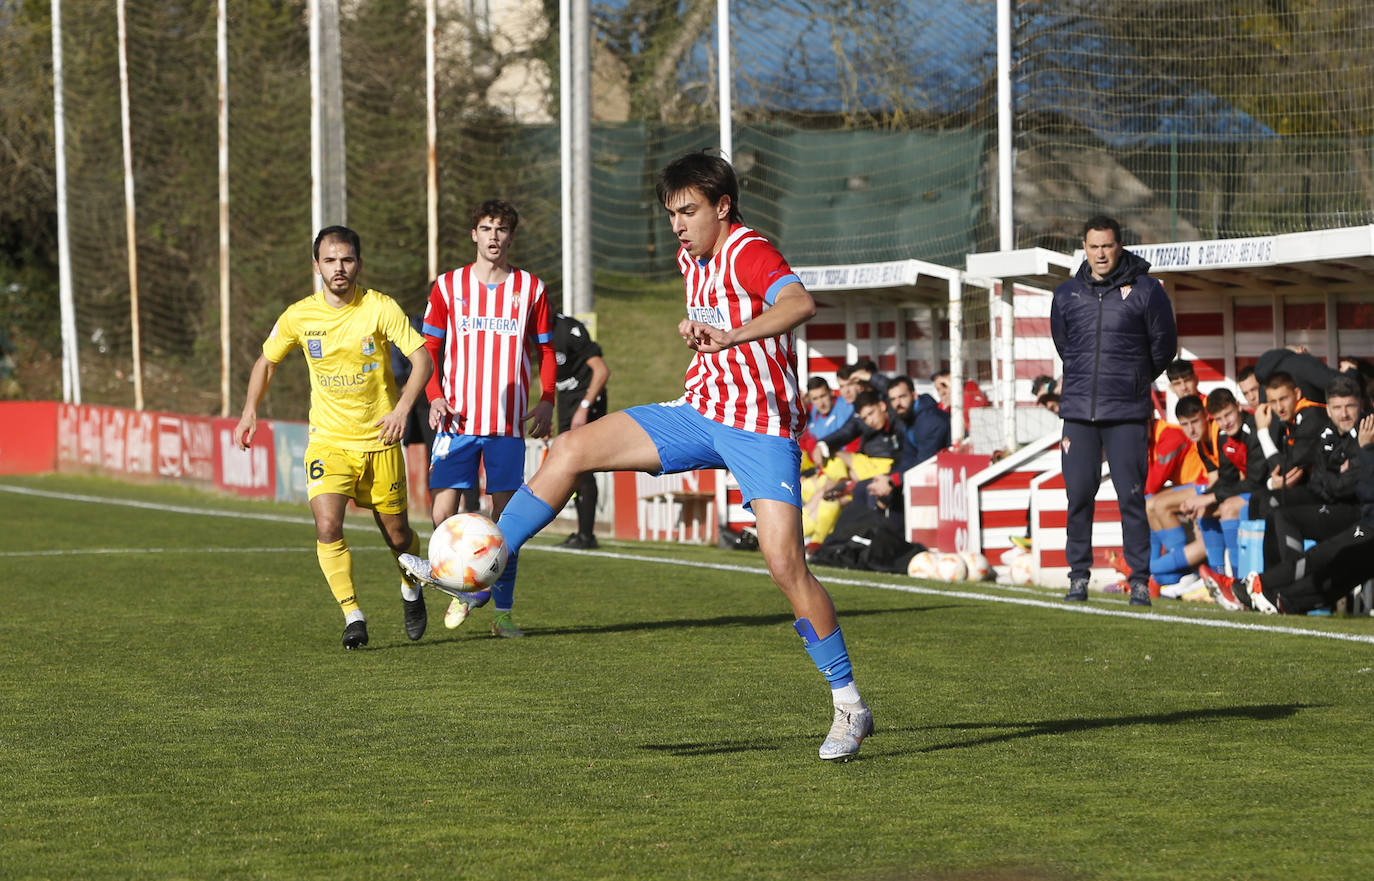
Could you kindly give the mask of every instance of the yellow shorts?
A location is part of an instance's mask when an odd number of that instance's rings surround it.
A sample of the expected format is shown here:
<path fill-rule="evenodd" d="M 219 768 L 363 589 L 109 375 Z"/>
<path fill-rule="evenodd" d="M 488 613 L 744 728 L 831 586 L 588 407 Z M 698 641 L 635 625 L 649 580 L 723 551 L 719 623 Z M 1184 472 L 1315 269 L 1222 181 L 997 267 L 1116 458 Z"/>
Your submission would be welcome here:
<path fill-rule="evenodd" d="M 320 494 L 339 494 L 353 499 L 358 506 L 386 514 L 398 514 L 407 511 L 407 489 L 406 466 L 401 445 L 395 445 L 382 450 L 369 452 L 341 449 L 320 441 L 311 441 L 306 449 L 304 461 L 306 471 L 308 499 L 313 499 Z"/>

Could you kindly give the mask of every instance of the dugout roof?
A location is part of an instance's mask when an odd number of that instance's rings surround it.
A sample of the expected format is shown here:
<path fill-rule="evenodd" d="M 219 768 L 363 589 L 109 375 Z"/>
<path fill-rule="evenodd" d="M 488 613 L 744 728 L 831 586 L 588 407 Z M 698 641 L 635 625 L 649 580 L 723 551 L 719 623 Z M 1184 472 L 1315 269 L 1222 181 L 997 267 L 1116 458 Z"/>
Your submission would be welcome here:
<path fill-rule="evenodd" d="M 1195 293 L 1230 295 L 1290 295 L 1374 294 L 1374 225 L 1256 237 L 1132 246 L 1127 248 L 1151 263 L 1151 274 L 1161 279 L 1171 295 Z M 1070 255 L 1038 248 L 968 255 L 968 272 L 1032 287 L 1051 289 L 1074 274 L 1083 259 L 1081 250 Z"/>
<path fill-rule="evenodd" d="M 953 290 L 961 297 L 966 288 L 974 287 L 989 290 L 993 283 L 989 280 L 972 278 L 966 273 L 956 268 L 914 259 L 892 261 L 819 266 L 792 267 L 808 291 L 815 293 L 847 293 L 862 292 L 866 303 L 899 306 L 949 304 Z"/>

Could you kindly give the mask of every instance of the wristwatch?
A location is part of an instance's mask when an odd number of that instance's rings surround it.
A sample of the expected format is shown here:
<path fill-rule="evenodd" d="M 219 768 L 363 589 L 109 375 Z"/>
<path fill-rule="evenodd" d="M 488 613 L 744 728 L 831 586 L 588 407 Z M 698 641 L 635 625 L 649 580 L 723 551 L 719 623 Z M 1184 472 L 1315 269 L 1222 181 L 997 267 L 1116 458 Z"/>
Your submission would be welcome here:
<path fill-rule="evenodd" d="M 579 402 L 579 408 L 584 409 L 589 409 L 591 405 L 591 402 L 585 399 L 584 399 Z"/>

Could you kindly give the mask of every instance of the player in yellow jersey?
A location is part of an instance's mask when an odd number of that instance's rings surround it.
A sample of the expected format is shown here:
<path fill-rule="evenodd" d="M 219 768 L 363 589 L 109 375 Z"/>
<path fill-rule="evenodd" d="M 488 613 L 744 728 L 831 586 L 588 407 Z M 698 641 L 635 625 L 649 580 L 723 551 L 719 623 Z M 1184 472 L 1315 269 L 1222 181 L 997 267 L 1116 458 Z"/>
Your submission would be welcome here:
<path fill-rule="evenodd" d="M 408 523 L 406 471 L 401 442 L 410 408 L 423 391 L 434 367 L 422 340 L 394 299 L 377 291 L 357 288 L 356 280 L 361 264 L 361 244 L 356 231 L 335 225 L 320 231 L 313 245 L 315 271 L 324 279 L 325 288 L 287 307 L 274 326 L 252 371 L 241 418 L 233 434 L 238 447 L 248 449 L 256 432 L 257 409 L 281 360 L 294 349 L 303 349 L 311 380 L 310 437 L 304 460 L 309 501 L 317 528 L 317 560 L 346 618 L 343 648 L 352 649 L 368 644 L 367 624 L 356 598 L 352 574 L 352 558 L 342 530 L 348 499 L 373 510 L 375 521 L 394 556 L 419 553 L 420 541 Z M 405 629 L 410 640 L 422 637 L 428 619 L 419 587 L 401 570 Z M 410 377 L 398 394 L 391 365 L 389 346 L 396 346 L 412 363 Z"/>

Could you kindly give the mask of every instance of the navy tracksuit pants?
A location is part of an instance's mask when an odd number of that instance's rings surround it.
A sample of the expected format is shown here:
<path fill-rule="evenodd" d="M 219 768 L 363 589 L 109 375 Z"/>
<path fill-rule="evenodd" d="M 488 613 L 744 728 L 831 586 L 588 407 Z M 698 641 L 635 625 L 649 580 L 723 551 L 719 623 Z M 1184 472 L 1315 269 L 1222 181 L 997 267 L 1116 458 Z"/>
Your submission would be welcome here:
<path fill-rule="evenodd" d="M 1149 576 L 1150 534 L 1144 495 L 1148 464 L 1148 425 L 1147 421 L 1095 422 L 1064 420 L 1061 444 L 1061 461 L 1067 496 L 1066 555 L 1071 580 L 1089 578 L 1093 560 L 1092 537 L 1095 499 L 1101 480 L 1101 464 L 1105 453 L 1118 501 L 1123 539 L 1123 554 L 1132 571 L 1131 582 L 1145 583 Z"/>

